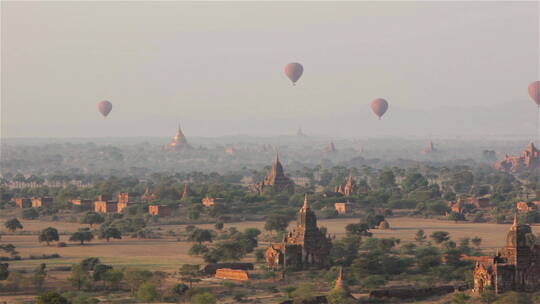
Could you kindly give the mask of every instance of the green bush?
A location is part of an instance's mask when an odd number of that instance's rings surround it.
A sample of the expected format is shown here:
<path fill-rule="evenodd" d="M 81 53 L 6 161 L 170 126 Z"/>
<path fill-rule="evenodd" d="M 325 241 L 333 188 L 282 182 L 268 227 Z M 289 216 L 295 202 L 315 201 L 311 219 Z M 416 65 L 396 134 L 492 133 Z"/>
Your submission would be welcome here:
<path fill-rule="evenodd" d="M 144 302 L 152 302 L 158 300 L 160 297 L 160 295 L 155 284 L 147 282 L 141 285 L 137 291 L 136 296 L 137 299 Z"/>

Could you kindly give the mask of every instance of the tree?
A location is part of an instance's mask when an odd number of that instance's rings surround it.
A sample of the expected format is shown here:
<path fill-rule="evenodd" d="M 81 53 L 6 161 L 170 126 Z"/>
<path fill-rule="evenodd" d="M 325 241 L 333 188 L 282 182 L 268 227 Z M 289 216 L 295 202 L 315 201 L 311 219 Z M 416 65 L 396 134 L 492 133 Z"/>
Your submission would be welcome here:
<path fill-rule="evenodd" d="M 480 237 L 476 236 L 475 237 L 471 239 L 471 241 L 474 245 L 474 246 L 478 248 L 481 244 L 482 240 Z"/>
<path fill-rule="evenodd" d="M 194 229 L 188 236 L 188 240 L 191 241 L 198 242 L 200 245 L 204 242 L 212 242 L 212 240 L 213 236 L 211 231 L 206 229 Z"/>
<path fill-rule="evenodd" d="M 294 300 L 293 301 L 294 304 L 312 301 L 314 298 L 315 291 L 313 285 L 308 283 L 301 283 L 291 295 L 292 295 Z"/>
<path fill-rule="evenodd" d="M 38 237 L 39 242 L 46 242 L 48 247 L 50 244 L 50 242 L 59 241 L 59 237 L 57 229 L 52 227 L 48 227 L 48 228 L 43 229 L 40 233 Z"/>
<path fill-rule="evenodd" d="M 39 215 L 38 211 L 34 208 L 29 208 L 27 209 L 23 209 L 21 216 L 23 219 L 27 219 L 31 220 L 35 219 L 39 217 Z"/>
<path fill-rule="evenodd" d="M 427 238 L 423 229 L 419 229 L 416 233 L 415 236 L 415 240 L 420 243 L 423 243 Z"/>
<path fill-rule="evenodd" d="M 0 280 L 6 280 L 8 278 L 9 274 L 9 269 L 8 271 L 9 265 L 8 263 L 0 263 Z"/>
<path fill-rule="evenodd" d="M 176 284 L 171 288 L 171 293 L 178 297 L 183 296 L 188 289 L 189 291 L 189 287 L 186 284 L 180 283 Z"/>
<path fill-rule="evenodd" d="M 23 227 L 19 220 L 16 217 L 5 222 L 5 227 L 12 232 L 14 232 L 18 229 L 23 229 Z"/>
<path fill-rule="evenodd" d="M 284 231 L 288 226 L 290 221 L 290 217 L 286 215 L 278 214 L 272 214 L 272 215 L 267 216 L 265 224 L 264 229 L 268 231 Z"/>
<path fill-rule="evenodd" d="M 141 285 L 146 282 L 150 280 L 153 276 L 152 272 L 145 270 L 141 270 L 130 268 L 128 268 L 124 270 L 124 279 L 127 284 L 130 288 L 131 292 L 131 294 L 135 294 L 135 291 L 138 290 Z"/>
<path fill-rule="evenodd" d="M 102 276 L 102 280 L 107 284 L 108 284 L 109 288 L 113 290 L 117 290 L 123 278 L 123 272 L 119 270 L 112 269 L 108 269 Z"/>
<path fill-rule="evenodd" d="M 355 236 L 371 236 L 371 234 L 369 231 L 370 227 L 365 223 L 360 223 L 356 224 L 348 224 L 345 228 L 348 235 Z"/>
<path fill-rule="evenodd" d="M 216 222 L 214 226 L 215 229 L 221 231 L 223 229 L 224 225 L 224 223 L 222 222 Z"/>
<path fill-rule="evenodd" d="M 197 278 L 201 275 L 200 270 L 200 265 L 196 264 L 183 264 L 179 270 L 179 274 L 181 275 L 181 280 L 185 282 L 189 283 L 189 288 L 191 288 L 193 283 L 195 283 L 201 281 L 201 280 Z"/>
<path fill-rule="evenodd" d="M 45 282 L 46 274 L 47 276 L 46 264 L 42 263 L 34 270 L 34 273 L 32 279 L 33 283 L 37 290 L 41 291 Z"/>
<path fill-rule="evenodd" d="M 379 174 L 377 178 L 377 185 L 382 189 L 390 189 L 395 187 L 396 185 L 395 180 L 395 176 L 392 170 L 384 170 L 379 173 Z"/>
<path fill-rule="evenodd" d="M 75 287 L 79 290 L 89 282 L 90 278 L 88 273 L 86 269 L 80 264 L 77 264 L 72 266 L 71 276 L 68 279 L 72 284 Z"/>
<path fill-rule="evenodd" d="M 120 239 L 122 238 L 122 234 L 120 230 L 114 227 L 107 227 L 103 229 L 100 229 L 99 236 L 100 239 L 106 239 L 108 243 L 111 238 L 116 239 Z"/>
<path fill-rule="evenodd" d="M 429 183 L 428 182 L 427 180 L 422 174 L 418 173 L 412 173 L 407 175 L 401 184 L 402 188 L 407 192 L 411 192 L 415 190 L 423 187 L 427 187 Z"/>
<path fill-rule="evenodd" d="M 430 246 L 426 247 L 422 247 L 417 249 L 415 255 L 416 262 L 419 268 L 423 271 L 425 271 L 429 269 L 441 265 L 441 256 L 439 251 L 436 247 Z"/>
<path fill-rule="evenodd" d="M 93 272 L 92 277 L 94 281 L 102 281 L 104 278 L 106 272 L 113 269 L 113 267 L 109 265 L 103 264 L 97 264 L 94 268 Z"/>
<path fill-rule="evenodd" d="M 328 304 L 350 304 L 357 303 L 354 299 L 349 296 L 346 291 L 341 288 L 335 288 L 330 291 L 326 297 L 327 301 L 328 299 Z"/>
<path fill-rule="evenodd" d="M 434 231 L 430 236 L 435 242 L 435 243 L 439 244 L 444 242 L 450 239 L 449 234 L 448 232 L 444 231 Z"/>
<path fill-rule="evenodd" d="M 471 297 L 464 293 L 456 293 L 453 297 L 452 299 L 452 303 L 455 304 L 466 304 L 467 302 L 470 298 Z"/>
<path fill-rule="evenodd" d="M 198 256 L 207 253 L 209 250 L 207 246 L 203 244 L 194 244 L 190 249 L 188 253 L 188 254 L 194 256 Z"/>
<path fill-rule="evenodd" d="M 50 291 L 42 294 L 37 297 L 37 304 L 69 304 L 70 302 L 64 297 L 57 292 Z"/>
<path fill-rule="evenodd" d="M 78 242 L 76 241 L 80 242 L 81 245 L 84 245 L 85 240 L 86 242 L 91 241 L 94 237 L 92 233 L 89 229 L 90 228 L 82 228 L 77 231 L 78 232 L 73 233 L 69 239 L 69 241 Z"/>
<path fill-rule="evenodd" d="M 465 221 L 466 220 L 465 216 L 461 213 L 456 212 L 452 212 L 449 216 L 448 214 L 448 220 L 451 220 L 457 223 L 457 222 L 461 221 Z"/>
<path fill-rule="evenodd" d="M 81 223 L 85 224 L 89 224 L 91 228 L 94 224 L 104 223 L 103 222 L 105 221 L 104 217 L 100 214 L 96 212 L 87 212 L 83 218 L 82 217 Z"/>
<path fill-rule="evenodd" d="M 3 251 L 9 254 L 13 257 L 15 257 L 18 253 L 15 246 L 11 244 L 7 244 L 3 245 L 0 245 L 0 251 Z"/>
<path fill-rule="evenodd" d="M 261 231 L 259 229 L 255 228 L 246 228 L 244 231 L 244 235 L 249 238 L 254 239 L 256 239 L 261 233 Z"/>
<path fill-rule="evenodd" d="M 95 269 L 95 267 L 101 263 L 100 259 L 96 257 L 90 257 L 83 259 L 80 263 L 80 264 L 85 271 L 91 271 Z"/>
<path fill-rule="evenodd" d="M 191 298 L 191 303 L 194 304 L 213 304 L 217 303 L 217 301 L 216 296 L 211 293 L 207 292 L 203 292 L 197 294 L 192 297 Z"/>
<path fill-rule="evenodd" d="M 144 282 L 139 288 L 136 295 L 137 299 L 143 302 L 152 302 L 158 300 L 160 297 L 160 295 L 155 284 L 148 282 Z"/>

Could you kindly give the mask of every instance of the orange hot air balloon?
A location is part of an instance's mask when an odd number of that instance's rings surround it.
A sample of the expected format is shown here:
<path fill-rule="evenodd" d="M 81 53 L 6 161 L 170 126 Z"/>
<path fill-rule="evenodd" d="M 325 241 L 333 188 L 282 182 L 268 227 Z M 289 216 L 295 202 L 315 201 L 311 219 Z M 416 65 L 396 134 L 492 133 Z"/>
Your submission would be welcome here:
<path fill-rule="evenodd" d="M 540 81 L 537 81 L 530 83 L 528 87 L 528 92 L 530 96 L 536 104 L 540 107 Z"/>
<path fill-rule="evenodd" d="M 294 86 L 296 83 L 302 75 L 303 73 L 303 66 L 299 63 L 290 63 L 286 65 L 285 70 L 285 74 L 292 82 Z"/>
<path fill-rule="evenodd" d="M 98 109 L 101 114 L 106 118 L 109 113 L 111 112 L 112 108 L 112 103 L 106 100 L 105 100 L 98 103 Z"/>
<path fill-rule="evenodd" d="M 379 118 L 379 121 L 383 115 L 384 115 L 388 108 L 388 103 L 385 99 L 379 98 L 374 100 L 373 100 L 371 104 L 371 107 L 373 111 Z"/>

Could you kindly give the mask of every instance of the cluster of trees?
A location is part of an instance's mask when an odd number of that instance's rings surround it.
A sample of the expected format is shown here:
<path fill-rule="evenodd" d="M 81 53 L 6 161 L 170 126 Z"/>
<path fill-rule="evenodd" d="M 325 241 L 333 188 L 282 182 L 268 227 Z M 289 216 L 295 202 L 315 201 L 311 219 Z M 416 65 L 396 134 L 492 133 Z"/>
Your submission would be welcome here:
<path fill-rule="evenodd" d="M 253 252 L 258 245 L 258 237 L 262 232 L 255 228 L 247 228 L 242 232 L 238 231 L 235 227 L 231 227 L 223 231 L 221 225 L 216 225 L 221 228 L 217 231 L 204 229 L 200 229 L 193 226 L 187 226 L 186 231 L 189 241 L 197 242 L 189 250 L 189 255 L 202 256 L 205 262 L 210 263 L 215 263 L 223 261 L 237 261 L 241 259 L 249 253 Z M 212 243 L 211 247 L 208 243 Z M 212 241 L 217 240 L 217 242 Z"/>

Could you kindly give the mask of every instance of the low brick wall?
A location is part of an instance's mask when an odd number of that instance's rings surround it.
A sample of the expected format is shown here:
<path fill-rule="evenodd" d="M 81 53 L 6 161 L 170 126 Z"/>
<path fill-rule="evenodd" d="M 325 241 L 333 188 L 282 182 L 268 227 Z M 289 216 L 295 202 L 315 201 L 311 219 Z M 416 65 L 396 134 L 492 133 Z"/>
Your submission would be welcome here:
<path fill-rule="evenodd" d="M 249 276 L 246 270 L 241 270 L 225 268 L 220 268 L 222 269 L 217 269 L 216 272 L 215 277 L 219 279 L 227 279 L 234 280 L 245 281 L 249 280 Z"/>

